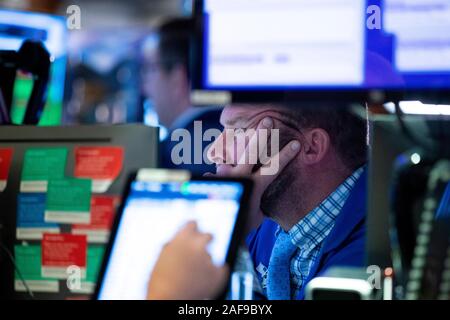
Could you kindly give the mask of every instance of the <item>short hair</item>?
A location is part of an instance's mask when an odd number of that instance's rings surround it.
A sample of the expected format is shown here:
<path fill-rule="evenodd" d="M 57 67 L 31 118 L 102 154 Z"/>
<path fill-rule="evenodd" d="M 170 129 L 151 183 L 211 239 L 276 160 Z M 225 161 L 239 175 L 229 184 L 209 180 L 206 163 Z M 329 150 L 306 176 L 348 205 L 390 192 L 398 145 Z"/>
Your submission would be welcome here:
<path fill-rule="evenodd" d="M 286 106 L 284 113 L 286 117 L 286 121 L 300 130 L 304 129 L 321 128 L 327 132 L 330 137 L 331 144 L 335 149 L 343 162 L 349 169 L 355 170 L 367 162 L 368 150 L 367 130 L 368 126 L 367 121 L 351 111 L 348 105 L 338 104 L 328 105 L 316 104 L 314 105 L 291 106 Z"/>
<path fill-rule="evenodd" d="M 170 72 L 175 66 L 180 65 L 184 66 L 186 70 L 188 78 L 190 79 L 190 73 L 189 69 L 191 40 L 194 28 L 193 20 L 189 18 L 176 18 L 167 20 L 157 28 L 156 33 L 159 38 L 158 49 L 160 54 L 161 64 L 165 71 Z"/>

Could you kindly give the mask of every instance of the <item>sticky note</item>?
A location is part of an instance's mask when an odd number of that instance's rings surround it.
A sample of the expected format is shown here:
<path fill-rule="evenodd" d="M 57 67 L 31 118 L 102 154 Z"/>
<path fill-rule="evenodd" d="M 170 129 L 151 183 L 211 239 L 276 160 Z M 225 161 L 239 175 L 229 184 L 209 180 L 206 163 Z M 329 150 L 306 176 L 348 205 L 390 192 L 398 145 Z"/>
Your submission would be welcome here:
<path fill-rule="evenodd" d="M 90 294 L 94 292 L 97 280 L 104 254 L 105 250 L 103 246 L 89 246 L 87 250 L 87 267 L 86 278 L 77 283 L 76 281 L 73 282 L 68 286 L 70 291 L 74 293 Z"/>
<path fill-rule="evenodd" d="M 21 180 L 20 189 L 21 192 L 46 192 L 49 179 L 64 179 L 67 156 L 67 148 L 33 148 L 26 150 L 24 157 Z"/>
<path fill-rule="evenodd" d="M 119 175 L 123 167 L 124 151 L 123 147 L 114 146 L 112 147 L 97 146 L 93 147 L 84 146 L 74 148 L 75 158 L 74 176 L 78 178 L 89 178 L 93 180 L 92 189 L 93 193 L 102 193 L 106 192 L 114 181 Z"/>
<path fill-rule="evenodd" d="M 83 235 L 61 234 L 46 234 L 43 235 L 42 246 L 42 276 L 47 277 L 61 279 L 66 279 L 69 275 L 68 268 L 73 266 L 79 268 L 82 278 L 86 278 L 86 264 L 87 238 Z"/>
<path fill-rule="evenodd" d="M 68 179 L 54 180 L 49 180 L 47 194 L 45 215 L 44 217 L 46 222 L 69 223 L 90 223 L 91 188 L 92 184 L 92 180 L 67 178 Z"/>
<path fill-rule="evenodd" d="M 59 292 L 59 284 L 58 280 L 42 277 L 41 272 L 41 245 L 28 245 L 30 246 L 15 245 L 15 261 L 18 269 L 30 290 L 34 292 L 44 292 L 55 293 Z M 22 292 L 28 291 L 27 290 L 16 269 L 15 276 L 15 291 Z"/>
<path fill-rule="evenodd" d="M 96 283 L 97 281 L 98 276 L 103 258 L 105 250 L 103 246 L 90 246 L 88 247 L 87 256 L 87 269 L 86 280 L 87 282 Z"/>
<path fill-rule="evenodd" d="M 59 233 L 60 229 L 58 224 L 50 223 L 46 223 L 44 220 L 44 216 L 46 204 L 46 193 L 20 193 L 17 198 L 17 222 L 16 237 L 20 240 L 41 240 L 43 233 Z"/>
<path fill-rule="evenodd" d="M 85 234 L 88 238 L 88 242 L 93 243 L 108 243 L 110 232 L 117 207 L 119 203 L 120 197 L 114 196 L 93 195 L 91 202 L 91 222 L 88 224 L 76 224 L 72 226 L 72 234 Z"/>
<path fill-rule="evenodd" d="M 0 148 L 0 192 L 2 192 L 6 189 L 11 163 L 13 153 L 13 149 L 11 148 Z"/>

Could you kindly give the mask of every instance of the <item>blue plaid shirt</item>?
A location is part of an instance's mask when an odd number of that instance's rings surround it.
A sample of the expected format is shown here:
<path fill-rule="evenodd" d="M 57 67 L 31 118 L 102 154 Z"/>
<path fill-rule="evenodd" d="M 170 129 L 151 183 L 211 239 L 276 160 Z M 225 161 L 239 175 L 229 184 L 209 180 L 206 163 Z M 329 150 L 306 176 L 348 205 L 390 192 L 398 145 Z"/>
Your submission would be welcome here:
<path fill-rule="evenodd" d="M 295 299 L 302 287 L 304 282 L 308 276 L 311 268 L 315 262 L 319 254 L 325 239 L 334 227 L 335 220 L 342 209 L 354 185 L 365 168 L 361 167 L 350 176 L 320 204 L 289 230 L 292 241 L 298 248 L 291 260 L 290 272 L 291 280 L 291 297 Z"/>

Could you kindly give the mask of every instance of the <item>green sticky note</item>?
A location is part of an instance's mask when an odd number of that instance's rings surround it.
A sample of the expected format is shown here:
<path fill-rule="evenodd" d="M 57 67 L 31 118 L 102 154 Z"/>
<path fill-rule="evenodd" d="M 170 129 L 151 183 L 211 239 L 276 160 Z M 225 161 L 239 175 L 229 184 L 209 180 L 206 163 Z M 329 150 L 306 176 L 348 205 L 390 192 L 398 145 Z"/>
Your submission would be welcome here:
<path fill-rule="evenodd" d="M 85 281 L 88 282 L 96 283 L 100 269 L 103 257 L 105 250 L 103 246 L 89 246 L 87 250 L 87 268 L 86 277 Z"/>
<path fill-rule="evenodd" d="M 15 278 L 14 285 L 15 291 L 21 292 L 25 292 L 29 289 L 34 292 L 40 292 L 55 293 L 59 292 L 59 284 L 58 280 L 42 277 L 41 256 L 41 245 L 30 245 L 28 246 L 16 245 L 14 249 L 15 253 L 15 260 L 17 268 L 15 271 Z"/>
<path fill-rule="evenodd" d="M 50 211 L 59 211 L 88 212 L 90 211 L 92 181 L 89 179 L 77 179 L 67 178 L 69 179 L 49 180 L 47 194 L 46 209 Z"/>
<path fill-rule="evenodd" d="M 48 222 L 73 223 L 90 223 L 91 192 L 92 184 L 92 180 L 88 179 L 84 179 L 66 178 L 68 179 L 53 180 L 49 180 L 48 185 L 46 202 L 45 221 Z"/>
<path fill-rule="evenodd" d="M 40 181 L 54 179 L 60 179 L 64 177 L 65 173 L 65 169 L 68 151 L 67 148 L 53 148 L 39 149 L 33 148 L 35 149 L 28 149 L 25 153 L 22 174 L 22 180 L 31 181 Z"/>
<path fill-rule="evenodd" d="M 37 245 L 33 245 L 27 246 L 15 245 L 15 259 L 17 267 L 25 280 L 49 280 L 41 276 L 41 246 Z M 16 269 L 15 276 L 16 280 L 20 279 Z"/>

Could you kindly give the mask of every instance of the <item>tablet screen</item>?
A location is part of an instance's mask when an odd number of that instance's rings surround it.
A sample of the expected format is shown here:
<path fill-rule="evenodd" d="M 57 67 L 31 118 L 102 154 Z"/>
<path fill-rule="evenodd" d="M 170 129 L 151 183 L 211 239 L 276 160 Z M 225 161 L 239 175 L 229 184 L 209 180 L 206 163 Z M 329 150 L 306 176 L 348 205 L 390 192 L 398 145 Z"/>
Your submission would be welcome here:
<path fill-rule="evenodd" d="M 238 182 L 206 181 L 170 182 L 170 183 L 134 181 L 131 185 L 129 194 L 124 206 L 116 232 L 99 292 L 98 298 L 103 300 L 118 299 L 145 299 L 147 294 L 147 287 L 149 278 L 163 246 L 174 237 L 177 232 L 189 221 L 196 221 L 200 231 L 213 234 L 213 239 L 208 248 L 214 263 L 218 265 L 224 264 L 238 215 L 243 190 L 243 186 Z"/>

